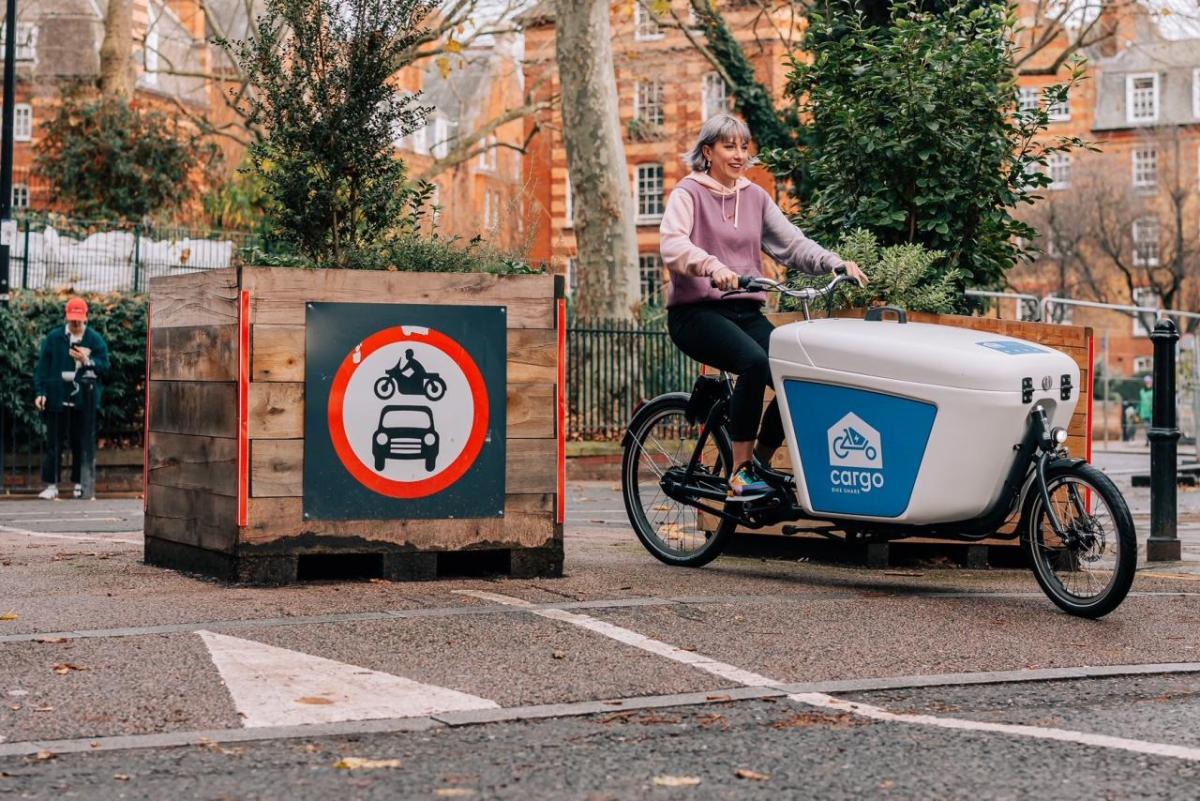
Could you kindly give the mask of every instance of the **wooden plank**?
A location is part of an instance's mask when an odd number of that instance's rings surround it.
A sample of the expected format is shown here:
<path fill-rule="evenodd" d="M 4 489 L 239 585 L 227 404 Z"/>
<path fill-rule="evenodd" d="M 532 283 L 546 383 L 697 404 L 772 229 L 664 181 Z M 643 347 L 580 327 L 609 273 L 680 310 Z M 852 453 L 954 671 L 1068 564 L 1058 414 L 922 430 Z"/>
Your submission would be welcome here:
<path fill-rule="evenodd" d="M 506 493 L 552 493 L 556 491 L 556 475 L 557 439 L 509 439 L 506 444 Z"/>
<path fill-rule="evenodd" d="M 552 329 L 530 329 L 513 329 L 508 332 L 507 353 L 507 378 L 510 383 L 555 383 L 557 379 L 557 332 Z"/>
<path fill-rule="evenodd" d="M 217 325 L 236 324 L 238 316 L 237 302 L 238 292 L 237 270 L 232 269 L 202 271 L 152 279 L 150 283 L 150 300 L 152 308 L 152 325 L 155 329 L 182 326 Z"/>
<path fill-rule="evenodd" d="M 306 302 L 378 302 L 423 304 L 505 306 L 508 327 L 551 329 L 554 323 L 554 277 L 549 275 L 505 276 L 476 273 L 433 273 L 360 270 L 305 270 L 289 268 L 244 268 L 243 285 L 251 294 L 253 323 L 273 325 L 304 325 Z"/>
<path fill-rule="evenodd" d="M 150 380 L 203 381 L 235 381 L 237 368 L 237 325 L 223 325 L 160 327 L 154 325 L 151 329 Z"/>
<path fill-rule="evenodd" d="M 236 498 L 199 490 L 193 490 L 150 484 L 148 488 L 145 527 L 146 535 L 202 548 L 230 553 L 234 551 L 238 532 L 236 524 Z"/>
<path fill-rule="evenodd" d="M 305 326 L 276 326 L 259 324 L 252 327 L 251 369 L 252 381 L 302 382 L 305 378 Z"/>
<path fill-rule="evenodd" d="M 304 383 L 258 382 L 251 381 L 249 389 L 249 409 L 248 418 L 250 439 L 298 439 L 304 436 Z"/>
<path fill-rule="evenodd" d="M 236 437 L 237 426 L 236 384 L 229 382 L 151 381 L 149 390 L 150 430 L 154 432 L 189 434 L 217 437 Z"/>
<path fill-rule="evenodd" d="M 443 520 L 307 521 L 303 519 L 303 502 L 301 498 L 251 498 L 249 502 L 249 526 L 240 532 L 240 543 L 253 546 L 269 545 L 284 546 L 289 538 L 306 537 L 305 548 L 314 545 L 307 539 L 312 535 L 343 538 L 358 537 L 366 543 L 375 542 L 403 545 L 419 550 L 454 550 L 484 545 L 490 548 L 523 547 L 543 547 L 553 543 L 557 537 L 552 511 L 539 508 L 546 503 L 544 494 L 523 495 L 517 494 L 506 497 L 505 516 L 497 518 Z M 330 545 L 346 550 L 347 544 L 343 539 Z"/>
<path fill-rule="evenodd" d="M 220 495 L 236 496 L 236 469 L 237 439 L 151 432 L 147 450 L 149 483 L 173 488 L 207 491 Z"/>
<path fill-rule="evenodd" d="M 250 497 L 300 497 L 303 493 L 303 467 L 304 443 L 303 439 L 263 440 L 251 441 L 250 470 Z"/>
<path fill-rule="evenodd" d="M 516 438 L 550 438 L 555 436 L 556 420 L 556 388 L 554 384 L 510 384 L 507 393 L 507 437 L 511 439 Z"/>

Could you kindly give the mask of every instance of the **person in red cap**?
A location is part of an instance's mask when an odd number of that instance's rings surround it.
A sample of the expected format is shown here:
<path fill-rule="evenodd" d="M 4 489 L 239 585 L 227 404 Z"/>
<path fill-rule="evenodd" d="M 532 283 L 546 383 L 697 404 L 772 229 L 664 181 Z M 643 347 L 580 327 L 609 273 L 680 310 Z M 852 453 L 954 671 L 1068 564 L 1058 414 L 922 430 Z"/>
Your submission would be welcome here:
<path fill-rule="evenodd" d="M 48 500 L 59 498 L 58 483 L 61 472 L 63 435 L 67 434 L 72 454 L 71 479 L 74 484 L 73 497 L 82 497 L 81 477 L 83 448 L 84 410 L 79 404 L 80 388 L 75 376 L 81 368 L 90 367 L 98 379 L 94 396 L 94 407 L 98 410 L 100 403 L 100 384 L 109 369 L 108 346 L 101 335 L 87 326 L 88 305 L 82 298 L 74 297 L 66 303 L 66 325 L 52 330 L 43 339 L 34 379 L 36 408 L 43 412 L 47 428 L 47 435 L 41 473 L 46 486 L 38 497 Z M 94 447 L 87 450 L 94 454 Z"/>

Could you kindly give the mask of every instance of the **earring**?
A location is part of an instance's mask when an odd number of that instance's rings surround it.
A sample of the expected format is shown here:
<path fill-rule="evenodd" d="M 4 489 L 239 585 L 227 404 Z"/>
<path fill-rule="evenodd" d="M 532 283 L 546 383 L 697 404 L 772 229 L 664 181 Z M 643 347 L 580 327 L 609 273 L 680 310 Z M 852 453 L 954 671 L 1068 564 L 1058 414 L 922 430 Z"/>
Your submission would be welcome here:
<path fill-rule="evenodd" d="M 704 159 L 704 166 L 703 170 L 704 172 L 708 172 L 711 164 L 709 159 L 705 158 L 707 159 Z"/>

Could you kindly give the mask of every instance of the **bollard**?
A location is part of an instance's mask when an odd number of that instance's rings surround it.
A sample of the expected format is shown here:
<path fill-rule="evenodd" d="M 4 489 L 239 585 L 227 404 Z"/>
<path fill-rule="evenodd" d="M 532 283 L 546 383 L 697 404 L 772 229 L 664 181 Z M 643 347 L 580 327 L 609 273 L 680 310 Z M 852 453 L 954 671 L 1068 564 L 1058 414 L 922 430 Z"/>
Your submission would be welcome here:
<path fill-rule="evenodd" d="M 1165 318 L 1157 324 L 1150 335 L 1154 351 L 1153 372 L 1154 376 L 1152 418 L 1148 432 L 1151 448 L 1151 531 L 1147 546 L 1147 561 L 1175 561 L 1181 559 L 1181 546 L 1177 531 L 1177 442 L 1180 437 L 1176 415 L 1176 387 L 1175 346 L 1180 337 L 1173 321 Z"/>
<path fill-rule="evenodd" d="M 95 498 L 96 405 L 95 401 L 96 379 L 94 368 L 89 365 L 79 370 L 78 382 L 80 386 L 81 424 L 80 439 L 81 443 L 80 456 L 81 464 L 80 479 L 82 499 L 89 500 Z"/>

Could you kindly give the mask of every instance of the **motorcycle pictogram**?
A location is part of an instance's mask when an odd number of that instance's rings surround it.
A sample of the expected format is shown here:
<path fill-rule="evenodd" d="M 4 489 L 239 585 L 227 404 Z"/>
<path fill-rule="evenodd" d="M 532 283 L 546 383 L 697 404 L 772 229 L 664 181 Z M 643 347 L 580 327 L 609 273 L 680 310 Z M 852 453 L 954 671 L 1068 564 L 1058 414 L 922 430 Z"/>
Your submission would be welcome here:
<path fill-rule="evenodd" d="M 402 395 L 423 395 L 431 401 L 436 401 L 442 398 L 446 391 L 446 382 L 436 373 L 429 373 L 413 356 L 413 350 L 409 349 L 405 351 L 405 359 L 399 362 L 374 383 L 374 393 L 381 400 L 388 400 L 397 392 Z"/>

